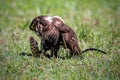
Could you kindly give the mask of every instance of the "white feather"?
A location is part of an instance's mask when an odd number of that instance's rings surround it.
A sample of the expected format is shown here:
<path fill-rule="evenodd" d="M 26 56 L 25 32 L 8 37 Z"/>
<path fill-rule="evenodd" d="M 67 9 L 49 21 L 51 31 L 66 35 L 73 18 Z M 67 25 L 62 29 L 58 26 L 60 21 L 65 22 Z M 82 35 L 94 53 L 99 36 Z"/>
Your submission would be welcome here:
<path fill-rule="evenodd" d="M 53 18 L 57 18 L 60 19 L 64 24 L 64 20 L 59 16 L 53 16 Z"/>
<path fill-rule="evenodd" d="M 45 20 L 49 21 L 50 24 L 52 21 L 52 17 L 48 16 L 49 17 L 45 17 Z"/>

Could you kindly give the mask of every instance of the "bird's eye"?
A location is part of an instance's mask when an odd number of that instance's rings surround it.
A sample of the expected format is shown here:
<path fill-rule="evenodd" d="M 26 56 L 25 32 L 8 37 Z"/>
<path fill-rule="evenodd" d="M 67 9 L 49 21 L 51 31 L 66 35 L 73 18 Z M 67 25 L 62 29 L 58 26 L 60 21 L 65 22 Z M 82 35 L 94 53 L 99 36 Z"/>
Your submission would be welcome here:
<path fill-rule="evenodd" d="M 36 20 L 35 22 L 32 24 L 36 24 Z"/>

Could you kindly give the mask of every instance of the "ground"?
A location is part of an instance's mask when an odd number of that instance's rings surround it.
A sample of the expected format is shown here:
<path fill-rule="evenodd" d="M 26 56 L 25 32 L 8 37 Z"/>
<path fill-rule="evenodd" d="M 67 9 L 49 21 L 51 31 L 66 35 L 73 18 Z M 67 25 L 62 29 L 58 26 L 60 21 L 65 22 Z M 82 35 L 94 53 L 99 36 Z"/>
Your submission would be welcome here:
<path fill-rule="evenodd" d="M 118 0 L 91 0 L 93 1 L 85 0 L 31 0 L 1 0 L 0 3 L 0 80 L 119 80 L 120 78 L 120 43 L 120 4 L 119 6 L 120 1 Z M 47 58 L 37 58 L 25 56 L 20 56 L 19 54 L 23 52 L 31 53 L 30 52 L 29 39 L 28 39 L 30 35 L 34 36 L 36 40 L 40 43 L 40 39 L 34 32 L 30 31 L 29 27 L 31 20 L 35 17 L 40 15 L 57 15 L 62 17 L 67 25 L 68 25 L 75 31 L 79 41 L 79 47 L 83 50 L 90 47 L 98 48 L 103 50 L 107 52 L 107 54 L 105 55 L 94 51 L 83 54 L 83 60 L 79 57 L 74 57 L 70 59 L 66 58 L 63 60 L 64 59 L 54 58 L 49 59 Z M 62 47 L 59 51 L 59 55 L 65 57 L 68 55 Z"/>

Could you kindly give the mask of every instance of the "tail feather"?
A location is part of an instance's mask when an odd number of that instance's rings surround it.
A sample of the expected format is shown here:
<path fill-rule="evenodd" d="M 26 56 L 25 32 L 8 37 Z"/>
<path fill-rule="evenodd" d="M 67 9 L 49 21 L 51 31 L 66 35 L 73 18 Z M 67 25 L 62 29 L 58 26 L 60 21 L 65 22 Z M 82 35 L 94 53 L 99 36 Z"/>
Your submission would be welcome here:
<path fill-rule="evenodd" d="M 96 51 L 100 52 L 104 54 L 106 54 L 106 52 L 99 49 L 93 48 L 89 48 L 84 50 L 80 53 L 82 54 L 88 51 Z"/>

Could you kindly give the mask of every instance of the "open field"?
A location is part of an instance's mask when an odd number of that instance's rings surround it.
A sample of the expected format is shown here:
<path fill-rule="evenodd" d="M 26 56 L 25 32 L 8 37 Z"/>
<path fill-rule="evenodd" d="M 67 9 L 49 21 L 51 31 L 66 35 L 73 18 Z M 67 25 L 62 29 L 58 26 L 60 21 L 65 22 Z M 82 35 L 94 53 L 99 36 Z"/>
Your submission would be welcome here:
<path fill-rule="evenodd" d="M 93 1 L 87 0 L 34 0 L 1 0 L 0 3 L 0 80 L 120 80 L 120 0 L 91 0 Z M 103 50 L 107 52 L 107 54 L 105 55 L 94 51 L 83 54 L 84 59 L 80 59 L 80 57 L 73 57 L 70 59 L 66 59 L 52 58 L 50 59 L 46 58 L 40 59 L 42 58 L 35 58 L 26 56 L 22 56 L 18 55 L 22 52 L 25 52 L 30 53 L 30 48 L 28 40 L 29 35 L 33 35 L 38 42 L 40 43 L 40 39 L 36 35 L 34 32 L 30 31 L 29 26 L 32 19 L 36 16 L 41 15 L 56 15 L 60 16 L 64 19 L 65 23 L 69 25 L 76 33 L 80 44 L 79 45 L 82 50 L 83 50 L 90 47 L 98 48 Z M 59 55 L 65 57 L 68 55 L 62 47 L 59 52 Z"/>

